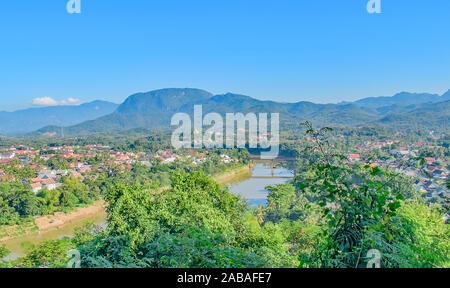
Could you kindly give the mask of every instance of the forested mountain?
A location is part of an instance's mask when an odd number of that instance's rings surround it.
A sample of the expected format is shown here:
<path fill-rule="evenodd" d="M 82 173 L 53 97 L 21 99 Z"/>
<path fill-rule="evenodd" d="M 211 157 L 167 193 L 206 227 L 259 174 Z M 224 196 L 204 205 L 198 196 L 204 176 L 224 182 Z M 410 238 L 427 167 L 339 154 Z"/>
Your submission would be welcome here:
<path fill-rule="evenodd" d="M 280 113 L 280 119 L 283 125 L 296 125 L 300 122 L 306 120 L 311 121 L 317 125 L 348 126 L 360 126 L 364 125 L 387 126 L 406 128 L 444 128 L 448 125 L 449 113 L 448 102 L 437 102 L 449 97 L 450 91 L 443 95 L 401 93 L 389 98 L 367 98 L 354 103 L 328 104 L 317 104 L 303 101 L 295 103 L 284 103 L 254 99 L 248 96 L 229 93 L 221 95 L 215 95 L 199 89 L 175 89 L 171 88 L 136 94 L 131 96 L 112 113 L 94 120 L 87 121 L 64 129 L 65 133 L 74 135 L 105 132 L 109 133 L 138 128 L 169 128 L 171 117 L 178 112 L 193 114 L 194 105 L 202 105 L 204 114 L 211 112 L 216 112 L 225 115 L 225 113 L 264 113 Z M 41 129 L 32 135 L 59 134 L 61 129 L 58 124 Z M 386 107 L 380 103 L 385 100 Z"/>
<path fill-rule="evenodd" d="M 0 134 L 17 134 L 31 132 L 48 125 L 63 126 L 71 126 L 85 121 L 94 119 L 112 113 L 119 105 L 110 102 L 102 101 L 96 101 L 75 106 L 57 106 L 37 108 L 33 108 L 11 112 L 0 112 Z"/>
<path fill-rule="evenodd" d="M 391 114 L 384 117 L 377 121 L 376 120 L 376 124 L 387 125 L 391 127 L 399 129 L 419 127 L 427 127 L 431 129 L 437 129 L 448 130 L 449 125 L 450 113 L 450 101 L 446 101 L 446 102 L 430 104 L 424 104 L 406 113 L 396 114 Z"/>

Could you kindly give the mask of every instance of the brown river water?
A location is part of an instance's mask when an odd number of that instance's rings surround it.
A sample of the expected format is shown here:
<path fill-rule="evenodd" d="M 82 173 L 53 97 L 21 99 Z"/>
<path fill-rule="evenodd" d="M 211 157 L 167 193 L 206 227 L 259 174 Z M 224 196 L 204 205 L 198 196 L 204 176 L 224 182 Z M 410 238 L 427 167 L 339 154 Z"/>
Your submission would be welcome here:
<path fill-rule="evenodd" d="M 262 162 L 256 164 L 249 173 L 244 173 L 237 176 L 232 179 L 226 184 L 229 188 L 230 192 L 241 196 L 249 202 L 250 206 L 265 205 L 268 191 L 264 188 L 270 185 L 275 185 L 288 182 L 293 173 L 287 169 L 282 167 L 278 167 L 273 170 L 273 179 L 272 176 L 272 169 L 266 163 Z M 106 219 L 106 213 L 102 212 L 82 219 L 72 221 L 64 226 L 43 232 L 37 232 L 0 243 L 0 245 L 5 246 L 8 250 L 12 252 L 12 257 L 23 256 L 26 250 L 26 247 L 32 244 L 36 245 L 46 240 L 55 240 L 64 237 L 71 237 L 76 227 L 82 226 L 85 222 L 89 221 L 99 225 L 105 225 Z"/>

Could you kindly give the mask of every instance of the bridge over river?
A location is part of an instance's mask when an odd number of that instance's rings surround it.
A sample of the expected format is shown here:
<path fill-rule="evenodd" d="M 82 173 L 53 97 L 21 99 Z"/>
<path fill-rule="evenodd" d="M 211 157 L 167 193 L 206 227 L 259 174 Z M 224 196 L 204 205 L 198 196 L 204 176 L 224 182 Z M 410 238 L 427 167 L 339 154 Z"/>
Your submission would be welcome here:
<path fill-rule="evenodd" d="M 296 158 L 294 157 L 278 157 L 274 159 L 270 160 L 261 160 L 260 156 L 256 155 L 251 155 L 250 160 L 256 161 L 257 163 L 259 162 L 263 162 L 265 166 L 270 168 L 271 173 L 270 174 L 272 175 L 252 175 L 252 177 L 250 178 L 257 179 L 293 179 L 295 175 L 288 173 L 289 174 L 283 173 L 284 174 L 275 173 L 276 167 L 277 169 L 278 164 L 296 160 Z M 250 169 L 251 168 L 251 164 L 249 164 Z"/>
<path fill-rule="evenodd" d="M 274 175 L 270 176 L 253 176 L 250 178 L 255 179 L 292 179 L 295 177 L 293 176 L 277 176 Z"/>

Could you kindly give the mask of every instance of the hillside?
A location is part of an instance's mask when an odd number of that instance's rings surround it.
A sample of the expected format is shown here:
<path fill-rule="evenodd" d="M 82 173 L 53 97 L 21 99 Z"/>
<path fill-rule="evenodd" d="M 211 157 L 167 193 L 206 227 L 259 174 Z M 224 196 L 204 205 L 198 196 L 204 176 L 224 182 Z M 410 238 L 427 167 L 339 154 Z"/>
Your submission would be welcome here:
<path fill-rule="evenodd" d="M 116 104 L 104 101 L 95 101 L 77 106 L 57 106 L 37 108 L 33 108 L 11 112 L 0 112 L 0 134 L 18 134 L 27 133 L 49 125 L 60 126 L 70 126 L 100 117 L 111 113 L 119 106 Z"/>
<path fill-rule="evenodd" d="M 391 127 L 396 129 L 419 128 L 438 129 L 436 130 L 448 131 L 450 123 L 450 100 L 445 102 L 429 104 L 423 105 L 419 108 L 413 110 L 406 113 L 398 114 L 391 114 L 386 116 L 375 122 L 376 124 Z"/>

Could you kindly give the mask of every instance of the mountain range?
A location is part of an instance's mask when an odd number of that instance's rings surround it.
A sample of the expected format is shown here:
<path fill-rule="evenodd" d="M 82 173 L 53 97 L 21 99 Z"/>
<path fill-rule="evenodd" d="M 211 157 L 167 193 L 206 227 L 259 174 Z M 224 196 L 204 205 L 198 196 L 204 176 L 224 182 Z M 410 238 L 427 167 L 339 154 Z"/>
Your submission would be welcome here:
<path fill-rule="evenodd" d="M 60 135 L 61 126 L 65 126 L 64 131 L 65 135 L 83 135 L 93 133 L 113 133 L 126 130 L 142 128 L 169 128 L 171 117 L 179 111 L 193 115 L 193 106 L 199 104 L 203 105 L 203 113 L 216 112 L 223 115 L 227 113 L 250 113 L 280 113 L 281 124 L 295 126 L 302 121 L 308 120 L 319 126 L 325 125 L 332 126 L 386 126 L 398 129 L 413 129 L 422 128 L 448 130 L 448 125 L 450 114 L 450 90 L 441 96 L 435 94 L 402 92 L 391 97 L 382 97 L 366 98 L 350 103 L 328 104 L 319 104 L 303 101 L 295 103 L 283 103 L 271 101 L 262 101 L 248 96 L 229 93 L 218 95 L 214 95 L 204 90 L 187 88 L 169 88 L 131 95 L 111 113 L 73 125 L 61 125 L 53 123 L 30 134 L 34 136 L 39 135 Z"/>
<path fill-rule="evenodd" d="M 0 134 L 7 135 L 21 134 L 28 133 L 49 125 L 64 126 L 70 126 L 78 124 L 88 120 L 92 120 L 102 116 L 107 115 L 115 111 L 119 105 L 110 102 L 102 101 L 94 101 L 92 102 L 83 104 L 76 106 L 57 106 L 33 108 L 9 112 L 0 111 Z"/>

